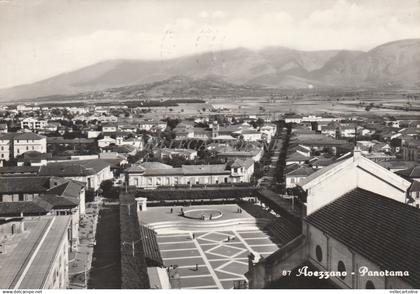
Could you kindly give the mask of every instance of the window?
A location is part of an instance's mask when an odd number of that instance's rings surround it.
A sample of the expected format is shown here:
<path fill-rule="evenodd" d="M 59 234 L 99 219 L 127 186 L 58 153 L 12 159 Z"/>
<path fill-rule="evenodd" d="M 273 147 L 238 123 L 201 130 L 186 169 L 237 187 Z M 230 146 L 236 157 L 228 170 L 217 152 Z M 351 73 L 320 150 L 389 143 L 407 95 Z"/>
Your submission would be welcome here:
<path fill-rule="evenodd" d="M 318 244 L 316 247 L 316 257 L 318 261 L 318 262 L 322 262 L 323 255 L 322 250 L 322 249 Z"/>
<path fill-rule="evenodd" d="M 420 192 L 416 192 L 416 199 L 419 199 L 420 197 Z"/>
<path fill-rule="evenodd" d="M 338 271 L 342 273 L 345 272 L 346 272 L 346 268 L 344 263 L 340 260 L 338 263 L 337 267 Z M 343 275 L 339 277 L 342 279 L 345 279 L 345 276 Z"/>
<path fill-rule="evenodd" d="M 370 280 L 369 279 L 366 283 L 366 284 L 365 288 L 368 289 L 375 289 L 375 287 L 372 281 Z"/>

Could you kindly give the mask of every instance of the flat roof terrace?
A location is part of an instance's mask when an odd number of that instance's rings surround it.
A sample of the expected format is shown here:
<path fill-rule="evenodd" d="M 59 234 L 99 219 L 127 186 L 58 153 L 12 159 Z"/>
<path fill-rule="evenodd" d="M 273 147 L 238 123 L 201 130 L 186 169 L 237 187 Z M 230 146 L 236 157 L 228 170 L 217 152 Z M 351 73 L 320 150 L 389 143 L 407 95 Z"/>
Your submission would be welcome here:
<path fill-rule="evenodd" d="M 58 216 L 54 217 L 44 217 L 25 221 L 25 232 L 15 235 L 6 242 L 6 253 L 1 254 L 0 263 L 0 288 L 7 289 L 15 288 L 32 289 L 38 289 L 42 288 L 56 254 L 64 233 L 66 232 L 70 221 L 70 216 Z"/>

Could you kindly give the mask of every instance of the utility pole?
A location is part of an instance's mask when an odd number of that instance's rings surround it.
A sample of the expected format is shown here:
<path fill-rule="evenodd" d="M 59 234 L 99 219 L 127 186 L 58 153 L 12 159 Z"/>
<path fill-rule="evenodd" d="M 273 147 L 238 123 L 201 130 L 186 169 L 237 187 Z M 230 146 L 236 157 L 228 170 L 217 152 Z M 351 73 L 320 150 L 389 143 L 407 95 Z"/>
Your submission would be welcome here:
<path fill-rule="evenodd" d="M 123 241 L 122 243 L 123 245 L 130 244 L 131 242 L 132 251 L 132 255 L 134 258 L 135 254 L 135 244 L 143 240 L 141 239 L 140 239 L 136 241 Z"/>
<path fill-rule="evenodd" d="M 87 289 L 87 267 L 85 263 L 84 268 L 84 281 L 85 287 L 83 288 Z"/>
<path fill-rule="evenodd" d="M 130 209 L 131 205 L 136 204 L 134 203 L 130 203 L 128 204 L 119 204 L 122 205 L 126 205 L 128 208 L 128 215 L 131 216 L 131 207 Z"/>
<path fill-rule="evenodd" d="M 134 258 L 135 254 L 135 250 L 134 241 L 132 241 L 132 255 Z"/>

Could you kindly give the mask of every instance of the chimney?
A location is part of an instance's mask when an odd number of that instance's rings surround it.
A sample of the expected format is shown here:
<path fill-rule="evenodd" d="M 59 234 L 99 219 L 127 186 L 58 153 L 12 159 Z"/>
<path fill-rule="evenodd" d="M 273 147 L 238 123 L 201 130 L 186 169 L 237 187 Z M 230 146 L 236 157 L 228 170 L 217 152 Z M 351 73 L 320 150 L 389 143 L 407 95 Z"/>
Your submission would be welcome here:
<path fill-rule="evenodd" d="M 361 156 L 361 149 L 357 146 L 354 147 L 353 156 L 353 160 L 354 162 L 359 160 Z"/>

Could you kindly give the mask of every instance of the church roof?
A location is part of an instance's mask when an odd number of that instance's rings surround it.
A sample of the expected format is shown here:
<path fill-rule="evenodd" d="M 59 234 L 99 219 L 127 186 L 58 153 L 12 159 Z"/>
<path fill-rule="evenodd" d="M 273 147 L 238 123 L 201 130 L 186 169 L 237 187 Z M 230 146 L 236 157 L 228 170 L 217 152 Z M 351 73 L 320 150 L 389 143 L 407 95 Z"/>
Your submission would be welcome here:
<path fill-rule="evenodd" d="M 364 257 L 376 264 L 382 269 L 397 271 L 409 271 L 409 277 L 401 277 L 416 288 L 420 287 L 420 242 L 420 210 L 418 209 L 388 198 L 362 189 L 357 188 L 306 217 L 306 222 L 321 230 L 325 234 L 337 240 Z"/>
<path fill-rule="evenodd" d="M 366 158 L 359 153 L 361 152 L 355 152 L 353 157 L 341 160 L 328 166 L 323 168 L 312 174 L 303 180 L 297 185 L 301 186 L 305 190 L 317 185 L 322 182 L 326 179 L 334 175 L 340 171 L 346 169 L 356 168 L 364 171 L 368 173 L 372 174 L 393 186 L 399 190 L 406 192 L 411 183 L 369 159 Z"/>

